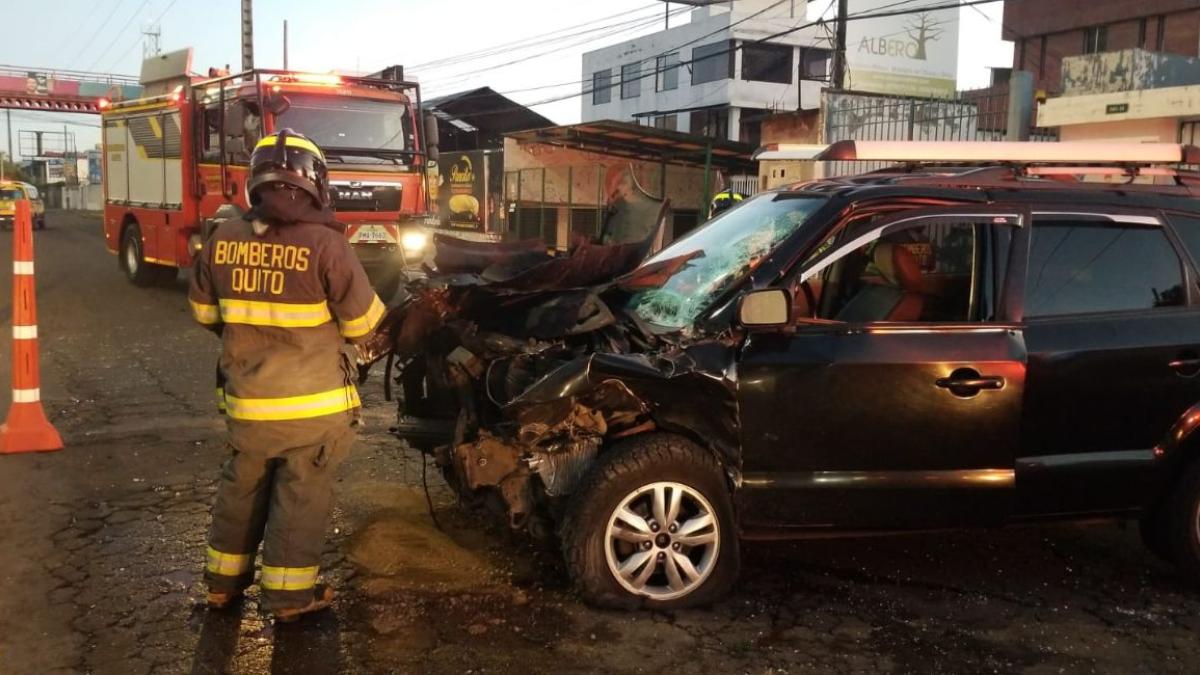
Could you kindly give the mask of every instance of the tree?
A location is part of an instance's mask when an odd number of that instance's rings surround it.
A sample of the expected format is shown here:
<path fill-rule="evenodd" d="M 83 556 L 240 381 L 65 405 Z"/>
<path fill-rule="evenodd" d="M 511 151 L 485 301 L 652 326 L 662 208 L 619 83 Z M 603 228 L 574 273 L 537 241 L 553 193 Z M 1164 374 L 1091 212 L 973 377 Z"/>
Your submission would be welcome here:
<path fill-rule="evenodd" d="M 10 161 L 6 153 L 0 152 L 0 175 L 4 180 L 8 180 L 28 182 L 28 178 L 23 170 L 17 165 Z"/>
<path fill-rule="evenodd" d="M 944 32 L 942 26 L 946 23 L 937 20 L 927 12 L 921 12 L 914 15 L 905 26 L 908 35 L 914 42 L 916 46 L 916 52 L 911 57 L 917 60 L 927 60 L 926 46 L 928 41 L 936 41 Z"/>

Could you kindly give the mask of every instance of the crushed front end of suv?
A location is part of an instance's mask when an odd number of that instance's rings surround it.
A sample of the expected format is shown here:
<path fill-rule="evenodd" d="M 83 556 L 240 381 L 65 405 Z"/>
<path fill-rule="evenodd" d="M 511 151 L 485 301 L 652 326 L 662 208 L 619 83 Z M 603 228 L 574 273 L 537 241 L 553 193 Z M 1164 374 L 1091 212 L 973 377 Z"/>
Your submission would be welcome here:
<path fill-rule="evenodd" d="M 512 527 L 559 540 L 569 572 L 584 598 L 601 606 L 670 608 L 703 605 L 723 595 L 737 579 L 740 539 L 1004 525 L 1048 518 L 1139 517 L 1148 546 L 1200 579 L 1200 417 L 1200 291 L 1195 256 L 1200 253 L 1200 211 L 1190 186 L 1088 184 L 1032 177 L 1005 167 L 936 169 L 911 166 L 758 194 L 651 255 L 657 233 L 628 244 L 577 243 L 566 256 L 549 257 L 540 242 L 480 244 L 439 237 L 435 272 L 413 285 L 363 354 L 366 361 L 388 359 L 388 389 L 397 389 L 400 437 L 433 457 L 449 483 L 467 500 L 499 506 Z"/>

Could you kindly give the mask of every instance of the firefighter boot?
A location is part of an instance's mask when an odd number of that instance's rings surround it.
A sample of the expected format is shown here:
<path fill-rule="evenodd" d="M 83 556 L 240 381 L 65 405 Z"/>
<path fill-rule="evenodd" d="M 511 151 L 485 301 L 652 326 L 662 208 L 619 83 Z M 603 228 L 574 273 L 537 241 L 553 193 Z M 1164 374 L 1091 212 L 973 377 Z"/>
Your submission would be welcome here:
<path fill-rule="evenodd" d="M 331 606 L 335 593 L 332 588 L 324 584 L 317 584 L 313 590 L 313 596 L 308 605 L 298 608 L 277 610 L 273 613 L 277 621 L 283 623 L 291 623 L 296 621 L 303 615 L 321 611 Z"/>

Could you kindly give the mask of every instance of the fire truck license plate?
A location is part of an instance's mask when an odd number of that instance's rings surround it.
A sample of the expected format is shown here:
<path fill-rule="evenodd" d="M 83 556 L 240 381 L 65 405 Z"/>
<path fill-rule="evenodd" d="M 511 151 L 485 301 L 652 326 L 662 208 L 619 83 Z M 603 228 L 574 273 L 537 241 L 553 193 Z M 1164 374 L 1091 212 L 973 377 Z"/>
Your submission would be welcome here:
<path fill-rule="evenodd" d="M 377 242 L 386 243 L 390 242 L 392 238 L 385 227 L 380 225 L 364 225 L 354 234 L 351 240 L 352 243 L 358 243 Z"/>

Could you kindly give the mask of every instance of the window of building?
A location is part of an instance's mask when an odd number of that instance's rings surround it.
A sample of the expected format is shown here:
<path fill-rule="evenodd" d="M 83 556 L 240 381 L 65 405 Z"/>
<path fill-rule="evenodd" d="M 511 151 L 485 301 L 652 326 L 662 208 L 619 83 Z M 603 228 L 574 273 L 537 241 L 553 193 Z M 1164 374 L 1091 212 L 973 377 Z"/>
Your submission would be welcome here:
<path fill-rule="evenodd" d="M 591 241 L 598 241 L 600 234 L 600 211 L 595 208 L 574 208 L 570 210 L 570 227 L 572 235 L 579 235 L 584 237 Z"/>
<path fill-rule="evenodd" d="M 741 79 L 748 81 L 755 81 L 787 84 L 792 82 L 793 64 L 793 47 L 789 45 L 781 45 L 746 42 L 742 48 L 742 68 Z"/>
<path fill-rule="evenodd" d="M 655 128 L 675 131 L 677 128 L 677 114 L 670 114 L 668 115 L 664 115 L 656 116 L 653 121 L 653 125 Z"/>
<path fill-rule="evenodd" d="M 729 41 L 723 41 L 716 43 L 695 47 L 692 51 L 692 77 L 690 82 L 694 85 L 731 78 L 733 69 L 733 50 Z"/>
<path fill-rule="evenodd" d="M 728 109 L 716 109 L 697 110 L 690 113 L 689 128 L 691 133 L 722 139 L 729 139 L 729 116 Z"/>
<path fill-rule="evenodd" d="M 611 102 L 612 76 L 612 69 L 604 69 L 593 74 L 592 89 L 592 101 L 593 105 L 604 104 Z"/>
<path fill-rule="evenodd" d="M 1156 30 L 1155 51 L 1162 51 L 1165 43 L 1165 26 L 1166 16 L 1161 14 L 1156 17 Z"/>
<path fill-rule="evenodd" d="M 1105 51 L 1107 38 L 1107 26 L 1096 26 L 1084 29 L 1084 35 L 1083 54 L 1097 53 Z"/>
<path fill-rule="evenodd" d="M 810 47 L 801 49 L 801 66 L 803 79 L 824 80 L 828 79 L 832 54 L 831 50 Z"/>
<path fill-rule="evenodd" d="M 628 64 L 621 66 L 621 99 L 627 99 L 636 98 L 640 96 L 641 81 L 640 62 L 638 63 Z"/>
<path fill-rule="evenodd" d="M 674 53 L 657 57 L 656 62 L 656 91 L 666 91 L 678 89 L 679 72 L 679 53 Z"/>
<path fill-rule="evenodd" d="M 1139 20 L 1138 29 L 1137 47 L 1142 48 L 1146 47 L 1147 33 L 1147 19 L 1144 17 Z"/>
<path fill-rule="evenodd" d="M 672 239 L 678 239 L 694 229 L 699 223 L 699 212 L 696 210 L 673 210 L 672 217 Z"/>
<path fill-rule="evenodd" d="M 1035 219 L 1032 235 L 1024 302 L 1025 317 L 1117 311 L 1132 311 L 1185 304 L 1185 298 L 1181 263 L 1162 229 L 1097 220 L 1069 219 Z"/>
<path fill-rule="evenodd" d="M 515 221 L 515 228 L 520 239 L 541 239 L 549 246 L 555 246 L 557 241 L 557 228 L 558 210 L 554 208 L 521 206 L 517 211 Z"/>

